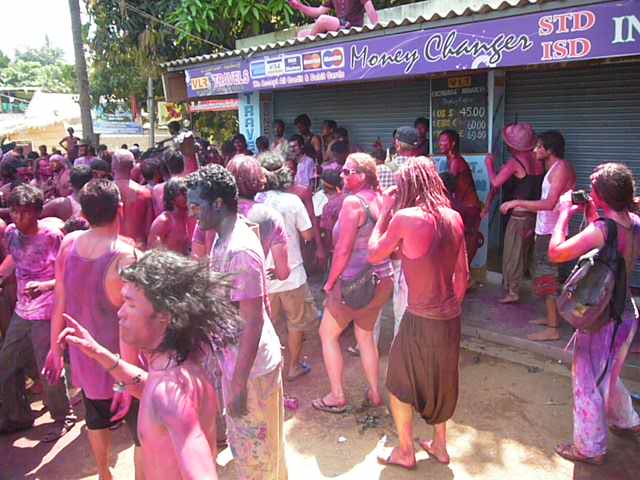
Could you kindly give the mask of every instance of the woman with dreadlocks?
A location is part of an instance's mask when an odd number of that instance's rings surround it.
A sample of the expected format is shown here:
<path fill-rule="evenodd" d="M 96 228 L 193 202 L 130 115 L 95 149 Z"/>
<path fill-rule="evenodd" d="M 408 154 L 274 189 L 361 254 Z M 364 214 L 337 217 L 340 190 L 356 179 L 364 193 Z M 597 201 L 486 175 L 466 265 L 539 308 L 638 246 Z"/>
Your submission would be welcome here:
<path fill-rule="evenodd" d="M 213 348 L 222 349 L 237 342 L 237 323 L 235 310 L 228 298 L 225 279 L 218 274 L 212 274 L 207 265 L 169 251 L 151 250 L 135 263 L 122 271 L 124 303 L 118 312 L 122 341 L 143 351 L 149 371 L 126 362 L 94 339 L 89 332 L 71 317 L 66 316 L 67 326 L 59 338 L 60 343 L 70 344 L 101 366 L 115 378 L 114 390 L 127 391 L 140 400 L 138 425 L 146 479 L 174 478 L 217 478 L 215 465 L 216 445 L 216 392 L 205 367 Z"/>
<path fill-rule="evenodd" d="M 464 227 L 460 214 L 452 209 L 444 185 L 431 160 L 425 157 L 417 157 L 412 159 L 399 170 L 396 177 L 397 185 L 385 191 L 379 216 L 368 244 L 369 262 L 376 263 L 388 258 L 395 250 L 399 253 L 408 288 L 408 306 L 390 351 L 386 383 L 390 396 L 391 409 L 398 431 L 400 445 L 377 459 L 383 464 L 412 469 L 416 466 L 412 427 L 413 410 L 417 411 L 427 423 L 434 426 L 434 438 L 430 441 L 421 441 L 420 445 L 440 463 L 450 463 L 446 445 L 446 422 L 454 413 L 458 395 L 458 367 L 461 325 L 461 306 L 468 280 L 468 268 L 464 238 Z"/>

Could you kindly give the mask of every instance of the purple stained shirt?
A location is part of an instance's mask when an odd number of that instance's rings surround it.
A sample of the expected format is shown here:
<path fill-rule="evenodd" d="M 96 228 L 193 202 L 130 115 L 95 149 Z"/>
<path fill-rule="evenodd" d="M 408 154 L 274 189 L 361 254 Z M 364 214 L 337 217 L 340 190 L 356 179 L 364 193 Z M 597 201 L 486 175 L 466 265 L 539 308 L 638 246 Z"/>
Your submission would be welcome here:
<path fill-rule="evenodd" d="M 75 159 L 73 165 L 74 167 L 83 166 L 90 167 L 92 162 L 98 158 L 96 157 L 88 155 L 86 156 L 82 156 Z"/>
<path fill-rule="evenodd" d="M 273 246 L 287 243 L 287 234 L 286 229 L 282 215 L 274 209 L 263 204 L 241 200 L 238 205 L 239 213 L 251 222 L 258 225 L 260 240 L 263 248 L 263 252 L 266 257 Z"/>
<path fill-rule="evenodd" d="M 25 290 L 26 284 L 31 281 L 48 281 L 55 278 L 55 261 L 62 241 L 63 235 L 59 229 L 46 225 L 43 221 L 38 222 L 38 232 L 34 235 L 24 235 L 16 228 L 15 224 L 11 224 L 6 228 L 5 237 L 8 252 L 15 260 L 18 291 L 17 292 L 17 303 L 15 309 L 16 314 L 26 320 L 50 320 L 52 312 L 54 295 L 52 289 L 34 298 L 30 297 Z"/>
<path fill-rule="evenodd" d="M 299 160 L 296 173 L 294 180 L 295 183 L 307 187 L 309 187 L 313 179 L 317 176 L 316 167 L 315 161 L 311 158 L 305 155 Z"/>
<path fill-rule="evenodd" d="M 230 298 L 233 302 L 238 302 L 260 298 L 262 302 L 263 325 L 257 352 L 250 376 L 254 378 L 270 372 L 277 368 L 281 361 L 280 344 L 268 314 L 268 296 L 266 276 L 264 265 L 264 255 L 261 249 L 260 242 L 256 235 L 244 221 L 239 220 L 226 238 L 217 238 L 212 248 L 210 256 L 212 268 L 217 272 L 233 274 Z M 226 348 L 223 355 L 222 368 L 224 376 L 228 379 L 233 377 L 238 350 L 235 346 Z"/>

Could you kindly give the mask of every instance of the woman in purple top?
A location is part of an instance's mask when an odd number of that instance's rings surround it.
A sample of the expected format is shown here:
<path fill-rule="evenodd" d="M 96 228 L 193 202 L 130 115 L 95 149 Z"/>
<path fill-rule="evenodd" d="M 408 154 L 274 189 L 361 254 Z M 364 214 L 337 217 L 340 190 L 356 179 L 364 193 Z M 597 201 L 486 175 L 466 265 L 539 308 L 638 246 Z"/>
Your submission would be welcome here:
<path fill-rule="evenodd" d="M 624 311 L 618 324 L 612 319 L 595 331 L 576 330 L 572 372 L 574 404 L 573 410 L 574 422 L 573 443 L 556 446 L 555 452 L 567 460 L 596 464 L 602 464 L 607 450 L 608 429 L 617 434 L 640 435 L 640 417 L 633 407 L 630 395 L 620 379 L 620 374 L 633 339 L 638 329 L 638 313 L 630 292 L 628 290 Z M 602 210 L 604 218 L 616 222 L 618 251 L 624 257 L 628 286 L 640 251 L 640 218 L 629 211 L 635 210 L 633 173 L 624 164 L 608 163 L 597 167 L 591 176 L 591 197 L 586 206 L 585 214 L 590 223 L 584 230 L 567 239 L 571 217 L 585 206 L 573 204 L 570 191 L 561 197 L 557 208 L 560 213 L 550 241 L 548 254 L 550 262 L 561 263 L 571 261 L 590 251 L 604 247 L 608 231 L 606 222 L 597 217 L 597 210 Z"/>
<path fill-rule="evenodd" d="M 355 280 L 368 268 L 368 242 L 378 215 L 381 201 L 379 192 L 375 160 L 367 154 L 358 153 L 349 155 L 342 171 L 344 188 L 352 194 L 345 198 L 333 235 L 335 249 L 327 281 L 324 287 L 327 296 L 320 331 L 325 365 L 331 385 L 331 392 L 325 396 L 316 400 L 312 404 L 316 409 L 333 413 L 345 412 L 347 404 L 343 386 L 343 360 L 339 342 L 340 335 L 350 323 L 354 321 L 356 338 L 360 349 L 360 356 L 369 387 L 366 400 L 373 405 L 383 404 L 378 383 L 379 361 L 377 346 L 374 341 L 373 330 L 381 310 L 393 293 L 393 269 L 389 260 L 373 266 L 380 280 L 372 301 L 362 309 L 354 309 L 342 301 L 340 280 Z"/>

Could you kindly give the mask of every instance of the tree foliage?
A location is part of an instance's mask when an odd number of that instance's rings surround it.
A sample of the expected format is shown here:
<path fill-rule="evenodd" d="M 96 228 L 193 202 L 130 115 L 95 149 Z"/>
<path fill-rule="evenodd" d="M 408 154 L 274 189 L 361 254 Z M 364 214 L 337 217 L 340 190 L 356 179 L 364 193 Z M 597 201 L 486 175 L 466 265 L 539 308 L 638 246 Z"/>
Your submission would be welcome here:
<path fill-rule="evenodd" d="M 235 43 L 237 39 L 284 29 L 312 21 L 290 7 L 287 0 L 86 0 L 87 11 L 95 27 L 87 37 L 92 57 L 92 69 L 91 78 L 93 99 L 96 103 L 98 98 L 125 99 L 132 95 L 141 100 L 146 96 L 146 83 L 148 76 L 159 78 L 158 64 L 165 61 L 235 48 Z M 415 1 L 410 0 L 373 0 L 377 9 Z M 311 0 L 309 4 L 320 5 L 324 0 Z"/>
<path fill-rule="evenodd" d="M 75 76 L 74 65 L 64 63 L 64 50 L 52 47 L 47 40 L 46 44 L 42 47 L 16 51 L 13 61 L 0 52 L 0 86 L 19 87 L 39 87 L 49 92 L 66 93 L 75 93 Z"/>

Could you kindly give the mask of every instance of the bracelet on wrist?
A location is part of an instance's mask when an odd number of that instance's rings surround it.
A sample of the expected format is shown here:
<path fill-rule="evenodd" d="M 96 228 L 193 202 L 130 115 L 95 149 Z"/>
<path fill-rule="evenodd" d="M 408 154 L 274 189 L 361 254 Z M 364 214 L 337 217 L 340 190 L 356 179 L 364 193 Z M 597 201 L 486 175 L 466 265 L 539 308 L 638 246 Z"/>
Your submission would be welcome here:
<path fill-rule="evenodd" d="M 134 385 L 142 383 L 142 374 L 138 374 L 133 377 L 133 378 L 132 382 L 128 383 L 123 382 L 121 381 L 115 382 L 112 388 L 114 392 L 118 393 L 122 393 L 126 392 L 126 387 L 129 385 Z"/>
<path fill-rule="evenodd" d="M 119 365 L 121 357 L 120 354 L 115 354 L 116 358 L 116 360 L 113 366 L 107 369 L 107 372 L 109 372 L 113 370 Z"/>

